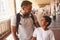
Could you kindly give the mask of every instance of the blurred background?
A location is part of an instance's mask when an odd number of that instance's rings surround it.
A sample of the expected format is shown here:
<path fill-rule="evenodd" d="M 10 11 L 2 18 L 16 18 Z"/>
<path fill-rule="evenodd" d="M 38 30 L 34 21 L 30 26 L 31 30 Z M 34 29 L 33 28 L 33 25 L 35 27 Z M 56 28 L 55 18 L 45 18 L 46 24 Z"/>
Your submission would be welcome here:
<path fill-rule="evenodd" d="M 55 37 L 56 40 L 60 40 L 60 17 L 59 19 L 60 15 L 60 0 L 29 0 L 27 1 L 31 1 L 33 5 L 31 6 L 33 7 L 31 12 L 35 14 L 37 17 L 37 19 L 39 14 L 41 16 L 42 15 L 46 15 L 52 18 L 52 22 L 50 26 L 48 27 L 53 30 Z M 0 0 L 0 40 L 13 40 L 13 38 L 11 34 L 11 24 L 10 26 L 11 21 L 11 17 L 17 13 L 19 13 L 21 9 L 20 5 L 21 7 L 21 2 L 25 0 Z M 52 17 L 55 16 L 55 19 Z M 38 21 L 39 21 L 40 20 L 38 20 Z"/>

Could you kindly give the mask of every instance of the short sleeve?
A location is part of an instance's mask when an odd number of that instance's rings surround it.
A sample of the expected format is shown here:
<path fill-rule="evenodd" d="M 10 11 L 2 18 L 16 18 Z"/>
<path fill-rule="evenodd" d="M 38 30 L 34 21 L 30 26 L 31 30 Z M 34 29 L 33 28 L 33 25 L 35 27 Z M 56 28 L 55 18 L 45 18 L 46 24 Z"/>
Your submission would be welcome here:
<path fill-rule="evenodd" d="M 16 15 L 12 16 L 11 21 L 11 26 L 16 26 L 16 16 L 14 16 Z"/>
<path fill-rule="evenodd" d="M 33 37 L 37 37 L 37 30 L 35 29 L 33 33 Z"/>
<path fill-rule="evenodd" d="M 50 40 L 55 40 L 54 34 L 51 30 L 50 36 Z"/>

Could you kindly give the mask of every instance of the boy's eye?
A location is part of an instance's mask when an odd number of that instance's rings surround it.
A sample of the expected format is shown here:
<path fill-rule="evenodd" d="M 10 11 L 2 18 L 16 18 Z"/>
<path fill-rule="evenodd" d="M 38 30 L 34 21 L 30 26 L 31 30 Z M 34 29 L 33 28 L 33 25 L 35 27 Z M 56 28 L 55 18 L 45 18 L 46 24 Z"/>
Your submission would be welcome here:
<path fill-rule="evenodd" d="M 45 18 L 41 18 L 41 21 L 45 21 Z"/>
<path fill-rule="evenodd" d="M 41 21 L 44 21 L 44 19 L 41 19 Z"/>

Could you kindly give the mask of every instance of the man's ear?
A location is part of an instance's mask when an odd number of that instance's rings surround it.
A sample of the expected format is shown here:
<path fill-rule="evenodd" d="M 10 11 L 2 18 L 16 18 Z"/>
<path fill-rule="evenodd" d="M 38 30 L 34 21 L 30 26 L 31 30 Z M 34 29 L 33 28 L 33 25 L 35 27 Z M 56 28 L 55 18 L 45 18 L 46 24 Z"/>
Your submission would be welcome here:
<path fill-rule="evenodd" d="M 22 8 L 23 10 L 26 9 L 26 6 L 23 6 Z"/>
<path fill-rule="evenodd" d="M 24 7 L 21 8 L 24 10 Z"/>
<path fill-rule="evenodd" d="M 22 8 L 24 11 L 24 6 Z"/>

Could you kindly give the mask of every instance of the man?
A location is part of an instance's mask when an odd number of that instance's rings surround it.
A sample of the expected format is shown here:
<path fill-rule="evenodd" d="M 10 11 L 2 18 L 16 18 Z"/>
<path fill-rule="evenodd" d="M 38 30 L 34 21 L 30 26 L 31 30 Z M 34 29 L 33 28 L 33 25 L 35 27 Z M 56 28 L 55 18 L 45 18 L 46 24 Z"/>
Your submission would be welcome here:
<path fill-rule="evenodd" d="M 33 21 L 31 17 L 31 15 L 32 3 L 29 1 L 23 1 L 21 5 L 21 9 L 22 8 L 20 12 L 21 16 L 20 19 L 20 23 L 22 24 L 19 24 L 18 29 L 18 38 L 16 32 L 17 32 L 16 19 L 17 19 L 16 16 L 12 17 L 11 22 L 11 31 L 13 35 L 14 40 L 18 40 L 19 37 L 19 40 L 30 40 L 32 36 L 34 27 Z"/>

